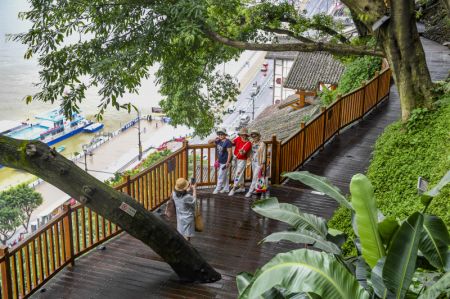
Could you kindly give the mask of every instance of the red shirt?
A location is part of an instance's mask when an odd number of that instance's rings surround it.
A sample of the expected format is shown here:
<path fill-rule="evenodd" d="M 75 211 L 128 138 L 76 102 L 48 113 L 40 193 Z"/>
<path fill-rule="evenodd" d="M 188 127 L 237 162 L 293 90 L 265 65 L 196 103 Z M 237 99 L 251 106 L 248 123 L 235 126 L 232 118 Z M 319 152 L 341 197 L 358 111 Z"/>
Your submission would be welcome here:
<path fill-rule="evenodd" d="M 243 141 L 239 135 L 238 137 L 237 137 L 233 140 L 234 146 L 235 144 L 234 155 L 240 160 L 246 160 L 248 155 L 251 150 L 251 142 L 249 141 Z M 245 151 L 245 153 L 240 155 L 239 150 L 241 150 L 241 149 Z"/>

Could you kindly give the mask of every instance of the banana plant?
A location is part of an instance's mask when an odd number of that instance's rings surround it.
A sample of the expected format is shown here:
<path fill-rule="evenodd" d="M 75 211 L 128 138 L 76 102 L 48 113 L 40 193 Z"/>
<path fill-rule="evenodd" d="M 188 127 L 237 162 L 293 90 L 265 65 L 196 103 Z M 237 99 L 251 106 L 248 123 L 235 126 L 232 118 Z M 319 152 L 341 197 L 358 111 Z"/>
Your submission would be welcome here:
<path fill-rule="evenodd" d="M 343 206 L 352 210 L 356 225 L 356 234 L 361 243 L 362 256 L 346 258 L 342 257 L 339 246 L 334 243 L 337 232 L 327 228 L 326 221 L 320 217 L 303 213 L 295 206 L 285 203 L 279 203 L 275 197 L 254 203 L 253 210 L 261 215 L 287 223 L 292 226 L 293 230 L 275 233 L 265 238 L 260 242 L 277 242 L 281 240 L 308 244 L 324 252 L 319 252 L 306 249 L 295 250 L 287 253 L 279 254 L 253 275 L 248 273 L 239 275 L 237 279 L 240 298 L 392 298 L 401 299 L 406 297 L 437 298 L 443 294 L 448 296 L 450 291 L 450 278 L 448 274 L 450 262 L 450 236 L 444 222 L 438 217 L 425 214 L 426 208 L 430 202 L 449 181 L 448 173 L 437 186 L 423 196 L 428 200 L 423 202 L 425 206 L 423 211 L 414 213 L 402 222 L 390 217 L 383 217 L 379 220 L 380 213 L 377 209 L 372 186 L 367 178 L 360 174 L 353 176 L 350 186 L 351 203 L 345 204 L 348 200 L 340 191 L 324 178 L 304 172 L 285 174 L 290 178 L 298 180 L 334 198 Z M 425 258 L 440 278 L 434 285 L 422 289 L 420 294 L 414 294 L 410 289 L 410 284 L 417 268 L 419 252 Z"/>

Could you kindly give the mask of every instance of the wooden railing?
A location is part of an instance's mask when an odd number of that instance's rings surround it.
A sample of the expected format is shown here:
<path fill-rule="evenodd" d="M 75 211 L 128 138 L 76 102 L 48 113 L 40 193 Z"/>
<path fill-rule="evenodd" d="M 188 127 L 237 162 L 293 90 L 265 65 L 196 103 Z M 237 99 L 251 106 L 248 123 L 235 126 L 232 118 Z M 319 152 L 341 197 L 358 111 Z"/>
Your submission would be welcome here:
<path fill-rule="evenodd" d="M 76 258 L 121 232 L 119 227 L 83 205 L 74 206 L 64 205 L 61 213 L 18 245 L 10 249 L 4 247 L 0 249 L 0 266 L 1 298 L 27 298 L 67 265 L 73 266 Z M 343 128 L 360 119 L 379 103 L 389 95 L 390 79 L 390 70 L 386 69 L 360 88 L 339 98 L 308 123 L 301 123 L 299 130 L 286 140 L 280 143 L 275 136 L 267 143 L 267 165 L 266 174 L 274 185 L 283 181 L 282 173 L 295 170 L 324 145 Z M 169 199 L 177 177 L 195 177 L 199 186 L 211 186 L 216 184 L 217 174 L 213 164 L 216 159 L 216 152 L 212 144 L 189 145 L 186 141 L 182 147 L 164 160 L 132 177 L 127 176 L 125 182 L 115 187 L 119 191 L 129 194 L 148 210 L 155 210 Z M 251 178 L 251 168 L 247 167 L 245 178 L 248 182 Z"/>
<path fill-rule="evenodd" d="M 272 176 L 272 183 L 277 184 L 284 180 L 281 174 L 285 172 L 293 171 L 297 169 L 315 153 L 324 147 L 327 142 L 333 137 L 339 134 L 340 130 L 361 119 L 373 109 L 376 105 L 389 96 L 391 74 L 389 69 L 385 69 L 379 75 L 378 72 L 374 78 L 357 89 L 343 96 L 339 97 L 333 104 L 328 107 L 323 107 L 320 113 L 316 117 L 306 124 L 302 122 L 298 131 L 282 142 L 278 145 L 279 149 L 279 163 L 277 169 Z"/>

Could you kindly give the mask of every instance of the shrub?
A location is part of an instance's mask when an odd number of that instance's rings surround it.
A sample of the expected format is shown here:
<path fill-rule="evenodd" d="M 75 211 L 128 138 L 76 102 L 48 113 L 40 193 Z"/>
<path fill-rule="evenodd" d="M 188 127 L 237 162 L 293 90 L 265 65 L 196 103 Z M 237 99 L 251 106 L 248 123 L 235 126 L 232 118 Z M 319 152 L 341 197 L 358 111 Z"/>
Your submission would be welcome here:
<path fill-rule="evenodd" d="M 367 174 L 375 189 L 375 194 L 380 210 L 387 216 L 391 216 L 402 219 L 420 208 L 420 202 L 416 187 L 419 176 L 423 177 L 432 185 L 436 184 L 439 180 L 450 168 L 450 137 L 449 133 L 450 123 L 450 93 L 440 99 L 441 108 L 431 111 L 419 111 L 415 112 L 416 117 L 405 124 L 397 122 L 389 126 L 376 142 L 372 160 Z M 428 210 L 428 213 L 440 216 L 448 227 L 450 226 L 450 200 L 450 185 L 442 190 L 440 195 L 434 199 Z M 329 222 L 330 227 L 347 232 L 351 231 L 350 214 L 340 208 Z M 354 249 L 353 245 L 349 242 L 343 247 L 345 254 L 351 254 Z"/>
<path fill-rule="evenodd" d="M 368 56 L 363 56 L 356 59 L 346 64 L 346 68 L 340 79 L 337 91 L 338 94 L 344 94 L 356 89 L 360 87 L 363 81 L 369 80 L 374 76 L 376 71 L 380 69 L 381 65 L 381 58 Z"/>

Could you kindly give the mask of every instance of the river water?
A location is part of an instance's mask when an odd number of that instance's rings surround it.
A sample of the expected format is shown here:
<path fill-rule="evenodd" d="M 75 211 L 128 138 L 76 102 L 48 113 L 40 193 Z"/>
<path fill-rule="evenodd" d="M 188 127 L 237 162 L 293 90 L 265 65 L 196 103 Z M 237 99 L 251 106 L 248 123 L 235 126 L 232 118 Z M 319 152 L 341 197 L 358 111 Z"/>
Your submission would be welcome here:
<path fill-rule="evenodd" d="M 36 56 L 29 60 L 22 58 L 27 47 L 17 42 L 7 41 L 6 34 L 12 34 L 26 31 L 31 27 L 30 23 L 18 19 L 18 12 L 29 10 L 27 0 L 0 0 L 0 120 L 13 120 L 22 121 L 28 119 L 33 122 L 35 115 L 58 106 L 58 102 L 53 105 L 41 102 L 33 102 L 27 105 L 23 99 L 28 95 L 34 94 L 38 89 L 33 85 L 39 81 L 38 73 L 39 69 Z M 143 82 L 138 94 L 127 94 L 119 101 L 125 103 L 130 102 L 140 110 L 142 115 L 150 113 L 152 107 L 157 106 L 162 98 L 158 91 L 158 87 L 153 82 L 154 78 L 151 74 L 149 78 Z M 105 126 L 103 132 L 112 132 L 136 116 L 135 112 L 129 115 L 125 110 L 118 111 L 110 107 L 105 113 L 103 122 Z M 0 190 L 18 183 L 34 179 L 31 175 L 23 172 L 3 167 L 0 171 Z M 81 152 L 81 146 L 92 139 L 93 135 L 81 133 L 54 146 L 64 145 L 66 149 L 62 154 L 69 156 L 76 152 Z M 100 99 L 95 90 L 87 90 L 86 99 L 80 106 L 83 116 L 89 119 L 94 119 Z M 232 76 L 246 70 L 242 68 L 254 53 L 247 51 L 241 55 L 240 60 L 230 62 L 219 68 Z M 156 68 L 149 72 L 153 74 Z"/>

